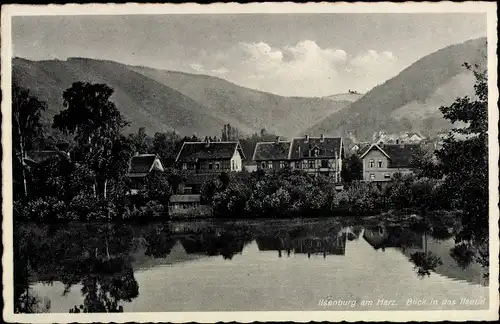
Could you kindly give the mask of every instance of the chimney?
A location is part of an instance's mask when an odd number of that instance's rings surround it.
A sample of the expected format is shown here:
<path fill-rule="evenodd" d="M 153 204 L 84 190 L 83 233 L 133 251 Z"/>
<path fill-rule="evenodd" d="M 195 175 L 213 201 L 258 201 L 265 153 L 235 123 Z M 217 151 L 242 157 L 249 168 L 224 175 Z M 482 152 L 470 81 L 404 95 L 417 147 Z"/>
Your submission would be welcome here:
<path fill-rule="evenodd" d="M 309 142 L 309 135 L 305 135 L 305 139 L 304 142 L 307 143 Z"/>
<path fill-rule="evenodd" d="M 210 145 L 210 140 L 207 136 L 205 139 L 205 143 L 206 147 L 209 147 Z"/>
<path fill-rule="evenodd" d="M 280 136 L 277 136 L 276 139 L 276 143 L 279 143 L 280 141 Z"/>
<path fill-rule="evenodd" d="M 400 140 L 398 139 L 396 139 L 396 144 L 399 144 Z"/>
<path fill-rule="evenodd" d="M 324 142 L 324 134 L 321 134 L 320 138 L 320 142 Z"/>

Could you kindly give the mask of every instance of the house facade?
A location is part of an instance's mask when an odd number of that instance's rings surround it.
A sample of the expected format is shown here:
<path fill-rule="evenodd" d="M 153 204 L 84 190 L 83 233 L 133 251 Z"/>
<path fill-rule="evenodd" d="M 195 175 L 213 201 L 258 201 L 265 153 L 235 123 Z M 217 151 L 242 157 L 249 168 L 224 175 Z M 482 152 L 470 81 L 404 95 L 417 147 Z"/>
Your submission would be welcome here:
<path fill-rule="evenodd" d="M 415 153 L 420 149 L 420 145 L 416 144 L 373 144 L 360 156 L 363 164 L 363 180 L 373 182 L 390 182 L 395 173 L 406 174 L 412 173 L 411 161 Z"/>
<path fill-rule="evenodd" d="M 223 173 L 238 172 L 243 170 L 243 163 L 245 156 L 239 142 L 238 141 L 214 142 L 207 139 L 203 142 L 184 142 L 175 160 L 176 167 L 186 175 L 186 185 L 192 193 L 198 192 L 203 183 L 210 180 Z"/>
<path fill-rule="evenodd" d="M 294 138 L 290 141 L 280 141 L 278 138 L 276 142 L 261 142 L 256 145 L 253 157 L 259 169 L 270 170 L 279 170 L 287 167 L 294 169 L 302 170 L 310 174 L 320 174 L 332 178 L 336 183 L 341 181 L 340 173 L 342 168 L 342 160 L 344 155 L 343 142 L 341 137 L 326 137 L 322 135 L 319 137 L 310 137 L 307 135 L 303 137 Z"/>
<path fill-rule="evenodd" d="M 169 200 L 168 210 L 170 216 L 194 217 L 201 216 L 206 216 L 211 214 L 211 206 L 201 204 L 201 196 L 198 194 L 182 194 L 180 195 L 172 195 Z"/>
<path fill-rule="evenodd" d="M 131 184 L 131 194 L 137 194 L 138 191 L 144 187 L 146 178 L 154 169 L 163 173 L 164 169 L 159 157 L 155 154 L 137 154 L 130 159 L 129 165 L 129 169 L 127 175 L 129 177 Z"/>

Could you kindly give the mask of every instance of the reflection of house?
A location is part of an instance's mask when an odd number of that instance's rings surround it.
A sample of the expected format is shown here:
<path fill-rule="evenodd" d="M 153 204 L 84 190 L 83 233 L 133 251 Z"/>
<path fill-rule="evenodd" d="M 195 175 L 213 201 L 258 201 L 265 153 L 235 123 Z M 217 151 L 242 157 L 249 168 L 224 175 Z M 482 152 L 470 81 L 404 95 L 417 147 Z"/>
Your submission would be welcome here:
<path fill-rule="evenodd" d="M 277 236 L 260 236 L 256 238 L 257 245 L 260 251 L 278 251 L 281 257 L 281 251 L 287 251 L 288 255 L 292 249 L 295 254 L 307 254 L 310 256 L 311 254 L 334 255 L 345 255 L 346 239 L 346 235 L 344 232 L 343 234 L 331 236 L 326 235 L 324 236 L 318 236 L 310 235 L 300 236 L 296 238 L 285 237 L 281 238 Z"/>
<path fill-rule="evenodd" d="M 342 138 L 336 137 L 327 137 L 323 136 L 317 137 L 310 137 L 307 135 L 300 138 L 295 138 L 291 141 L 287 141 L 263 142 L 257 144 L 254 153 L 254 159 L 260 162 L 256 165 L 262 169 L 281 169 L 288 165 L 293 169 L 299 169 L 311 174 L 321 174 L 333 178 L 335 182 L 340 182 L 340 174 L 342 166 L 342 160 L 344 153 Z"/>
<path fill-rule="evenodd" d="M 157 155 L 153 154 L 141 154 L 133 156 L 130 160 L 129 166 L 129 170 L 127 175 L 131 182 L 131 193 L 134 194 L 144 186 L 146 177 L 154 170 L 163 172 L 164 170 L 162 164 L 159 159 Z"/>
<path fill-rule="evenodd" d="M 400 248 L 404 249 L 409 248 L 423 248 L 423 235 L 398 226 L 387 227 L 381 226 L 371 228 L 365 228 L 363 235 L 363 238 L 375 249 L 396 248 Z"/>
<path fill-rule="evenodd" d="M 231 259 L 236 254 L 242 252 L 244 247 L 249 241 L 244 238 L 226 233 L 203 233 L 199 235 L 190 235 L 180 239 L 180 241 L 185 250 L 189 254 L 199 254 L 213 256 L 221 255 L 226 259 Z"/>
<path fill-rule="evenodd" d="M 179 195 L 172 195 L 170 198 L 168 208 L 170 216 L 205 216 L 211 214 L 211 207 L 200 203 L 200 194 L 181 194 Z"/>
<path fill-rule="evenodd" d="M 414 154 L 420 150 L 420 145 L 416 144 L 381 145 L 373 144 L 360 157 L 363 163 L 363 181 L 371 181 L 384 182 L 391 181 L 392 176 L 396 173 L 407 174 L 412 172 L 412 167 L 411 165 Z"/>
<path fill-rule="evenodd" d="M 224 172 L 228 173 L 242 171 L 245 156 L 238 141 L 218 142 L 212 142 L 208 139 L 203 142 L 184 142 L 176 158 L 176 166 L 182 170 L 187 176 L 186 185 L 193 188 L 193 192 L 197 192 L 200 185 L 207 181 Z"/>
<path fill-rule="evenodd" d="M 48 150 L 44 150 L 38 151 L 32 150 L 34 151 L 29 151 L 25 152 L 25 154 L 24 161 L 29 164 L 39 164 L 55 158 L 69 158 L 69 153 L 63 152 L 64 151 Z"/>

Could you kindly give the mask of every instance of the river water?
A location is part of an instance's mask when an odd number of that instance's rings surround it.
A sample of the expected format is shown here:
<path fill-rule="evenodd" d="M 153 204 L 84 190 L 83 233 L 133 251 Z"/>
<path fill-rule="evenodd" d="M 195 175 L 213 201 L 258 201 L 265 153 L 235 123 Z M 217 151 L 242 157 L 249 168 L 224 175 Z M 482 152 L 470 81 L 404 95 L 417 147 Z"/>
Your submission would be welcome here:
<path fill-rule="evenodd" d="M 316 220 L 276 220 L 225 222 L 220 221 L 172 222 L 144 225 L 99 225 L 79 224 L 43 226 L 24 225 L 19 231 L 20 251 L 17 269 L 23 266 L 29 274 L 27 279 L 31 294 L 47 304 L 51 313 L 66 313 L 75 307 L 92 312 L 108 311 L 112 309 L 128 312 L 207 311 L 347 310 L 383 310 L 488 309 L 487 269 L 476 263 L 452 256 L 451 251 L 455 244 L 452 234 L 434 237 L 432 232 L 421 232 L 397 225 L 380 225 L 368 220 L 344 218 Z M 18 275 L 17 284 L 23 285 Z"/>

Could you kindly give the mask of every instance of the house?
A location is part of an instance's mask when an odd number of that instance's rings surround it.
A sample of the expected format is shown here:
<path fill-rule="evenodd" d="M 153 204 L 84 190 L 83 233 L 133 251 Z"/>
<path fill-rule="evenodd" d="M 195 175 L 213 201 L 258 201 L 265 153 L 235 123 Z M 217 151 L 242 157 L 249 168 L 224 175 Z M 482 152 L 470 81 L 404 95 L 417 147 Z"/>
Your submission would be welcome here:
<path fill-rule="evenodd" d="M 322 174 L 331 178 L 336 182 L 341 182 L 340 174 L 342 166 L 342 160 L 344 155 L 344 151 L 342 138 L 338 137 L 327 137 L 323 135 L 319 137 L 310 137 L 306 135 L 303 137 L 294 138 L 290 141 L 280 141 L 279 138 L 274 142 L 263 142 L 257 143 L 254 152 L 253 158 L 257 163 L 258 169 L 274 170 L 278 170 L 288 166 L 292 169 L 298 169 L 314 175 Z"/>
<path fill-rule="evenodd" d="M 286 166 L 289 166 L 289 157 L 291 145 L 291 141 L 281 141 L 278 136 L 275 142 L 260 142 L 256 144 L 252 159 L 256 163 L 257 169 L 268 170 L 277 170 L 282 169 Z"/>
<path fill-rule="evenodd" d="M 392 177 L 395 173 L 407 174 L 412 173 L 412 167 L 411 165 L 412 159 L 415 153 L 420 151 L 420 145 L 416 144 L 383 144 L 385 145 L 372 144 L 360 157 L 363 164 L 363 181 L 386 182 L 391 181 Z"/>
<path fill-rule="evenodd" d="M 131 194 L 136 194 L 144 186 L 146 177 L 154 170 L 162 171 L 163 173 L 164 169 L 161 162 L 156 154 L 137 154 L 130 159 L 129 165 L 129 169 L 127 175 L 131 182 Z"/>
<path fill-rule="evenodd" d="M 177 195 L 172 195 L 169 200 L 168 210 L 170 216 L 186 216 L 190 217 L 203 216 L 207 216 L 211 214 L 211 210 L 210 206 L 205 205 L 201 204 L 201 195 L 197 194 L 181 194 Z"/>
<path fill-rule="evenodd" d="M 25 154 L 24 160 L 27 164 L 34 165 L 42 163 L 55 158 L 65 158 L 69 159 L 70 157 L 69 153 L 63 151 L 51 150 L 33 150 L 29 151 L 26 151 Z"/>
<path fill-rule="evenodd" d="M 235 172 L 242 171 L 243 166 L 244 154 L 238 141 L 217 142 L 213 142 L 207 139 L 203 142 L 184 142 L 176 158 L 176 166 L 187 173 L 206 174 L 218 174 L 224 172 Z"/>
<path fill-rule="evenodd" d="M 186 176 L 185 186 L 194 193 L 198 192 L 204 183 L 213 179 L 222 173 L 237 172 L 242 171 L 245 157 L 239 141 L 211 141 L 207 139 L 203 142 L 184 142 L 176 158 L 175 163 L 177 168 L 183 171 Z"/>

